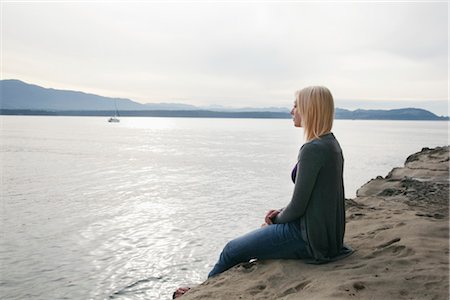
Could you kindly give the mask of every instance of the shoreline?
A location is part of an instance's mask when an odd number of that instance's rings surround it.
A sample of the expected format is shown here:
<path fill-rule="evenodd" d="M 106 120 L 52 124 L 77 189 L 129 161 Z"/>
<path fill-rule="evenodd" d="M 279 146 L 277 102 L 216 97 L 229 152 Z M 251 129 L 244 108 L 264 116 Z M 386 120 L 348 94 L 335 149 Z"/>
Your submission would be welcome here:
<path fill-rule="evenodd" d="M 345 242 L 356 251 L 351 256 L 339 261 L 322 265 L 310 265 L 298 260 L 270 260 L 241 264 L 193 288 L 180 299 L 195 299 L 389 299 L 449 299 L 449 146 L 432 148 L 424 148 L 419 152 L 409 155 L 403 167 L 395 167 L 385 177 L 379 176 L 371 180 L 358 189 L 355 198 L 346 200 L 346 215 L 347 219 Z"/>
<path fill-rule="evenodd" d="M 120 110 L 120 117 L 158 117 L 181 118 L 229 118 L 234 119 L 238 118 L 265 119 L 293 119 L 289 112 L 257 111 L 243 111 L 239 112 L 227 111 L 199 110 Z M 50 110 L 28 109 L 0 109 L 0 115 L 27 116 L 86 116 L 109 117 L 115 114 L 115 110 Z M 351 111 L 346 113 L 344 109 L 343 112 L 336 112 L 335 116 L 335 120 L 362 120 L 385 121 L 450 121 L 449 116 L 425 115 L 403 114 L 391 115 L 387 114 L 383 115 L 353 115 Z"/>

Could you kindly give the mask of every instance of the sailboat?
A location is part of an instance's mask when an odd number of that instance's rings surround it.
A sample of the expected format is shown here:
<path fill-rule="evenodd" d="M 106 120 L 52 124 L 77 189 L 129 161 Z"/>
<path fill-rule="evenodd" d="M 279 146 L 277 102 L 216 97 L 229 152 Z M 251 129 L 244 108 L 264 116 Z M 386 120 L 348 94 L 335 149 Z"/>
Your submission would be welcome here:
<path fill-rule="evenodd" d="M 116 100 L 114 100 L 115 104 L 115 112 L 114 116 L 110 117 L 108 120 L 108 122 L 116 123 L 120 122 L 119 116 L 117 108 Z"/>

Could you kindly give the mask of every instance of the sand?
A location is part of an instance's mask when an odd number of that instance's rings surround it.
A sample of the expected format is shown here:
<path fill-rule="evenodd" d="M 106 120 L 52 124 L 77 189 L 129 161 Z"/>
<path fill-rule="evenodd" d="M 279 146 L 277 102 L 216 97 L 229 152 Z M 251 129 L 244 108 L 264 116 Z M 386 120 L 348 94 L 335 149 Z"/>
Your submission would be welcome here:
<path fill-rule="evenodd" d="M 449 146 L 432 149 L 425 148 L 407 158 L 404 167 L 395 168 L 384 178 L 380 176 L 368 182 L 359 189 L 354 199 L 346 199 L 347 221 L 345 242 L 355 249 L 355 253 L 343 260 L 323 265 L 311 265 L 298 260 L 272 260 L 241 264 L 193 288 L 180 299 L 186 300 L 193 299 L 381 299 L 449 299 Z"/>

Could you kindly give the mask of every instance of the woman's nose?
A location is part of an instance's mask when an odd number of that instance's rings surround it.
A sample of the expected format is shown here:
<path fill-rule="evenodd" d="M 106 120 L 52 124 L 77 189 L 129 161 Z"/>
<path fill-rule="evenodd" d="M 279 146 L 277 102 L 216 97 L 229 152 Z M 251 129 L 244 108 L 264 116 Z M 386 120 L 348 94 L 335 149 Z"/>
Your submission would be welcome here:
<path fill-rule="evenodd" d="M 291 115 L 294 115 L 294 109 L 296 108 L 292 108 L 290 112 Z"/>

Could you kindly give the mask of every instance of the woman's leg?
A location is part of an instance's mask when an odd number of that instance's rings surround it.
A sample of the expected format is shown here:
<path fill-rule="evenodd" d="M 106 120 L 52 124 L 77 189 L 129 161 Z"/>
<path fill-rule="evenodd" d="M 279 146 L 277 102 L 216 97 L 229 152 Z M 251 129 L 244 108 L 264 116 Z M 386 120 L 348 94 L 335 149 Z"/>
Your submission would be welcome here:
<path fill-rule="evenodd" d="M 242 262 L 247 262 L 251 259 L 297 259 L 309 257 L 306 248 L 306 243 L 301 237 L 299 221 L 290 223 L 269 225 L 253 231 L 245 235 L 235 239 L 227 243 L 222 252 L 218 261 L 208 276 L 209 277 L 219 274 Z"/>

